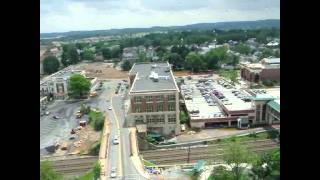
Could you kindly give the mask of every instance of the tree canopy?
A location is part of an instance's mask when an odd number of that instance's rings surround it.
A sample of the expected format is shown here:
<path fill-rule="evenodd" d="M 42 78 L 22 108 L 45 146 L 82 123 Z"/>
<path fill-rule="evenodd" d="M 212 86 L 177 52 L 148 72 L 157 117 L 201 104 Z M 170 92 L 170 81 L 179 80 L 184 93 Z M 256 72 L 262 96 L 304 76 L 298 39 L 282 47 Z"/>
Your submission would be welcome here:
<path fill-rule="evenodd" d="M 91 60 L 91 61 L 95 59 L 95 55 L 93 51 L 89 49 L 85 49 L 87 50 L 84 50 L 82 56 L 83 56 L 83 60 Z"/>
<path fill-rule="evenodd" d="M 43 61 L 43 69 L 45 73 L 50 74 L 51 74 L 58 71 L 59 69 L 60 64 L 58 60 L 55 56 L 49 55 L 51 56 L 46 57 Z"/>
<path fill-rule="evenodd" d="M 72 98 L 81 98 L 86 95 L 87 95 L 90 90 L 90 88 L 91 84 L 89 80 L 88 80 L 83 76 L 79 74 L 74 74 L 76 75 L 71 76 L 69 80 L 69 84 L 68 88 L 69 92 L 69 96 Z"/>
<path fill-rule="evenodd" d="M 130 61 L 126 60 L 122 63 L 121 67 L 123 71 L 129 71 L 131 69 L 132 65 L 132 63 Z"/>

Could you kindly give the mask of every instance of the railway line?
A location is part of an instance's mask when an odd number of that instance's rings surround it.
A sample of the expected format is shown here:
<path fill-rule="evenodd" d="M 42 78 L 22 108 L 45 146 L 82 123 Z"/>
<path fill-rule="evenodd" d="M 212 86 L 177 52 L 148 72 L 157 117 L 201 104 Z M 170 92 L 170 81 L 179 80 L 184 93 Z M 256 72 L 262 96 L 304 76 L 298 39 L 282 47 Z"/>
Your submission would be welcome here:
<path fill-rule="evenodd" d="M 56 171 L 61 173 L 65 176 L 78 176 L 83 174 L 91 169 L 96 161 L 98 160 L 98 156 L 87 156 L 83 157 L 79 156 L 77 157 L 73 157 L 71 158 L 65 157 L 61 159 L 53 158 L 54 159 L 46 158 L 41 159 L 43 160 L 47 160 L 51 161 L 53 169 L 57 170 Z"/>
<path fill-rule="evenodd" d="M 155 164 L 160 165 L 164 165 L 189 163 L 193 163 L 199 160 L 207 159 L 208 160 L 221 160 L 224 150 L 225 145 L 205 145 L 207 146 L 187 147 L 180 148 L 161 150 L 141 151 L 140 153 L 143 158 Z M 273 149 L 278 146 L 278 143 L 272 140 L 260 140 L 258 141 L 251 141 L 243 142 L 248 148 L 254 152 L 259 153 L 269 150 Z"/>

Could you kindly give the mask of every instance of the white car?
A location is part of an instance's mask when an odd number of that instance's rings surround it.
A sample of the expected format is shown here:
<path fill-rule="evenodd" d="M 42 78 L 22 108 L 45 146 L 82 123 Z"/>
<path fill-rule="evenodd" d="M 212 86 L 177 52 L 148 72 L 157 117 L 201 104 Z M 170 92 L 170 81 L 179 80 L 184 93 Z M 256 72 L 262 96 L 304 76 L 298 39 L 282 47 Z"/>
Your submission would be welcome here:
<path fill-rule="evenodd" d="M 112 110 L 112 108 L 110 107 L 108 107 L 108 110 Z"/>
<path fill-rule="evenodd" d="M 116 171 L 116 167 L 112 167 L 111 170 L 110 177 L 112 178 L 116 178 L 117 176 Z"/>
<path fill-rule="evenodd" d="M 119 140 L 118 136 L 115 136 L 113 142 L 114 146 L 115 145 L 119 144 Z"/>

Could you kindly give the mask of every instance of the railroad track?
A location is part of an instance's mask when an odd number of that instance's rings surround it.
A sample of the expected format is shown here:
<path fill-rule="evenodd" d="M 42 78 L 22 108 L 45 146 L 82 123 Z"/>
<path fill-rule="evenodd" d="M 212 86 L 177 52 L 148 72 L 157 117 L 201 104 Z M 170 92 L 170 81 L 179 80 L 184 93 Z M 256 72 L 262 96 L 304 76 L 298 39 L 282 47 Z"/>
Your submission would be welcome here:
<path fill-rule="evenodd" d="M 167 165 L 181 163 L 193 163 L 199 160 L 207 159 L 208 160 L 221 160 L 224 150 L 223 148 L 227 145 L 205 145 L 207 146 L 190 147 L 190 153 L 188 148 L 180 148 L 163 150 L 145 151 L 140 152 L 143 158 L 153 163 L 160 165 Z M 278 146 L 278 143 L 272 140 L 263 140 L 259 141 L 253 141 L 243 142 L 243 144 L 247 145 L 248 149 L 252 150 L 253 152 L 260 153 L 269 150 L 273 149 Z"/>
<path fill-rule="evenodd" d="M 69 159 L 68 158 L 55 160 L 53 159 L 48 158 L 47 160 L 51 161 L 53 168 L 54 169 L 58 172 L 62 173 L 65 176 L 76 176 L 84 174 L 86 172 L 92 168 L 94 164 L 98 159 L 98 156 L 88 156 L 84 157 L 78 156 L 80 157 L 73 157 Z"/>

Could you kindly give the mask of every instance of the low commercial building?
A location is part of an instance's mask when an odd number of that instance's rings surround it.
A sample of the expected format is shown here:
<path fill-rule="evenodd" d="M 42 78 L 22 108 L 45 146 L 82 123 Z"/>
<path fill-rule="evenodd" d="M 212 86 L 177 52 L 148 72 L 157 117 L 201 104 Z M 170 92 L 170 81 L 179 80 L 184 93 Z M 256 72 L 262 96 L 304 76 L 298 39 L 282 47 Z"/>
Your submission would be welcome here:
<path fill-rule="evenodd" d="M 256 94 L 252 92 L 239 89 L 238 90 L 222 80 L 215 80 L 208 78 L 192 76 L 192 78 L 184 80 L 185 85 L 180 86 L 183 101 L 182 102 L 185 106 L 189 116 L 191 127 L 203 128 L 222 127 L 234 127 L 238 126 L 238 121 L 245 122 L 250 125 L 280 124 L 280 96 L 279 89 L 273 89 L 271 96 L 268 91 L 263 94 Z"/>
<path fill-rule="evenodd" d="M 241 77 L 245 80 L 254 83 L 258 83 L 262 81 L 272 80 L 276 81 L 280 81 L 280 58 L 263 58 L 260 63 L 242 64 L 241 67 Z"/>
<path fill-rule="evenodd" d="M 129 126 L 139 126 L 139 129 L 144 129 L 152 132 L 156 132 L 165 135 L 178 134 L 180 133 L 179 104 L 179 90 L 168 62 L 166 63 L 135 63 L 129 73 L 130 83 L 130 92 L 129 90 L 130 103 L 127 114 L 127 122 Z"/>
<path fill-rule="evenodd" d="M 91 82 L 91 86 L 95 85 L 97 82 L 97 78 L 94 78 L 86 77 L 85 71 L 79 70 L 74 70 L 67 68 L 65 69 L 57 72 L 47 77 L 41 81 L 40 82 L 40 97 L 42 97 L 47 96 L 51 94 L 54 98 L 55 99 L 64 99 L 68 97 L 68 89 L 69 79 L 72 75 L 76 74 L 80 74 L 84 76 Z"/>

